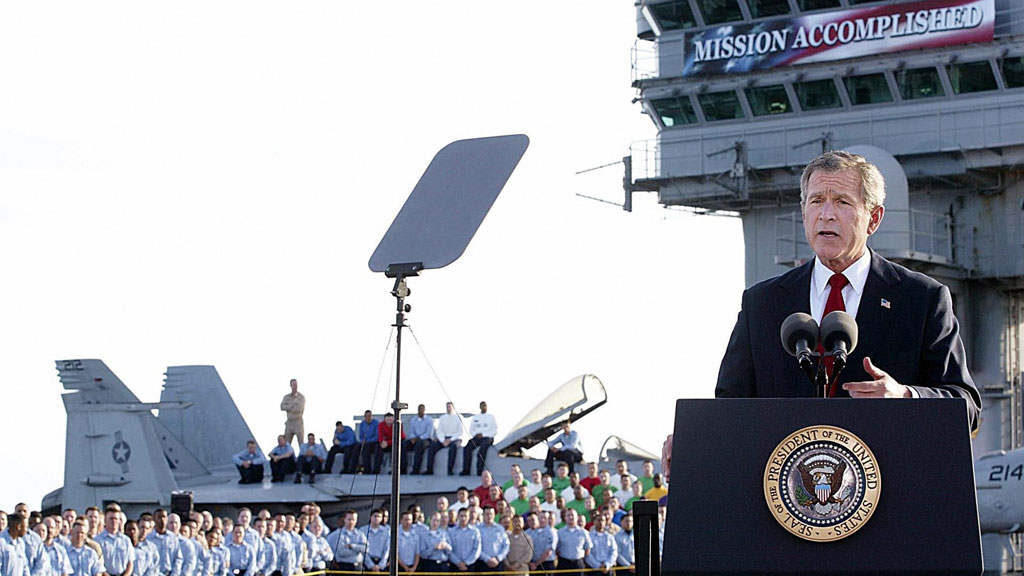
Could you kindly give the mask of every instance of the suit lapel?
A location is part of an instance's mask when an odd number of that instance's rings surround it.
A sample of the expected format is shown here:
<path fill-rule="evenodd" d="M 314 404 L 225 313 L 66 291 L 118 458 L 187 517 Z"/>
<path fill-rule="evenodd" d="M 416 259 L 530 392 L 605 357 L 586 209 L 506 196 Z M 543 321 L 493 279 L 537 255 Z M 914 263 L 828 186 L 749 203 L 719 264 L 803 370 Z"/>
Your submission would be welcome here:
<path fill-rule="evenodd" d="M 901 281 L 900 275 L 891 264 L 876 253 L 872 252 L 871 267 L 860 302 L 856 319 L 859 334 L 875 335 L 869 339 L 860 339 L 856 356 L 860 360 L 867 356 L 873 356 L 876 349 L 885 334 L 889 334 L 891 324 L 900 304 L 900 291 L 898 285 Z"/>

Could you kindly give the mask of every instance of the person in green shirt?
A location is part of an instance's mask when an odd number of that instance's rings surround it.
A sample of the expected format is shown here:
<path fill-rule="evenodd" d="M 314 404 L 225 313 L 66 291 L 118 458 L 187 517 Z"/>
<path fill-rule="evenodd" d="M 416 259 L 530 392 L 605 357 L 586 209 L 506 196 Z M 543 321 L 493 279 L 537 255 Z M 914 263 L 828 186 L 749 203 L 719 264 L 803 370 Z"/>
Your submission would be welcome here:
<path fill-rule="evenodd" d="M 623 506 L 626 511 L 631 511 L 634 502 L 640 500 L 644 500 L 644 491 L 642 482 L 637 482 L 632 484 L 632 497 L 626 500 Z"/>
<path fill-rule="evenodd" d="M 527 485 L 523 484 L 517 487 L 517 497 L 514 499 L 508 502 L 517 515 L 524 515 L 530 508 L 528 490 Z"/>
<path fill-rule="evenodd" d="M 605 493 L 614 494 L 619 489 L 611 484 L 611 475 L 606 469 L 599 472 L 600 483 L 592 488 L 591 493 L 598 505 L 603 505 L 606 501 Z"/>
<path fill-rule="evenodd" d="M 575 497 L 571 500 L 566 501 L 566 509 L 574 509 L 578 514 L 582 515 L 586 513 L 586 502 L 587 498 L 584 494 L 582 486 L 577 485 L 575 492 Z"/>
<path fill-rule="evenodd" d="M 639 479 L 643 486 L 643 492 L 646 492 L 654 487 L 654 466 L 653 462 L 649 460 L 645 460 L 643 463 L 643 474 Z"/>
<path fill-rule="evenodd" d="M 561 494 L 570 485 L 568 464 L 564 462 L 560 462 L 556 468 L 556 474 L 551 483 L 557 494 Z"/>

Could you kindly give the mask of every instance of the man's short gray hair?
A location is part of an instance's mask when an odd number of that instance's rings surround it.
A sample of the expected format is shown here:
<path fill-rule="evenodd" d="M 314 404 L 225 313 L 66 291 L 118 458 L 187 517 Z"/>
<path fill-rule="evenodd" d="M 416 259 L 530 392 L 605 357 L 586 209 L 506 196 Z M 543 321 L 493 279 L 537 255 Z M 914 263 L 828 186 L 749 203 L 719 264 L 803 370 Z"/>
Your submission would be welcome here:
<path fill-rule="evenodd" d="M 885 185 L 883 176 L 877 167 L 862 156 L 843 151 L 830 151 L 822 154 L 809 163 L 804 169 L 800 183 L 800 190 L 801 204 L 806 203 L 807 191 L 810 178 L 814 172 L 819 171 L 830 173 L 841 172 L 850 170 L 858 173 L 862 182 L 861 191 L 864 202 L 869 211 L 884 204 L 885 196 Z"/>

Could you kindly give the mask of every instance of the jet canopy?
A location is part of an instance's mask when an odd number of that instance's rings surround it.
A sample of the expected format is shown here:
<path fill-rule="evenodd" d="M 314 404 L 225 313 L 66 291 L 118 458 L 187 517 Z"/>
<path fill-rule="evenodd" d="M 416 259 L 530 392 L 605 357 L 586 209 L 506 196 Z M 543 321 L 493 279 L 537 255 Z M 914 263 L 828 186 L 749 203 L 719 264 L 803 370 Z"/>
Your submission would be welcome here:
<path fill-rule="evenodd" d="M 576 421 L 607 402 L 607 395 L 603 384 L 595 375 L 586 374 L 573 378 L 556 389 L 540 402 L 519 421 L 508 435 L 495 445 L 499 453 L 506 456 L 522 457 L 523 451 L 543 442 L 562 426 L 566 420 Z"/>

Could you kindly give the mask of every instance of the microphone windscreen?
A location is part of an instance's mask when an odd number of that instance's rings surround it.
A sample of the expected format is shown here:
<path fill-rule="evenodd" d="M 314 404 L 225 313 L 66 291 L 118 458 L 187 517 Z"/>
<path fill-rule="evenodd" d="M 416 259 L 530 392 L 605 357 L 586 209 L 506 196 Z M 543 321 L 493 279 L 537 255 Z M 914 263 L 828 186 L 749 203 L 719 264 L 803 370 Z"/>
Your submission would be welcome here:
<path fill-rule="evenodd" d="M 818 326 L 813 317 L 805 313 L 794 313 L 787 317 L 782 324 L 780 332 L 782 343 L 785 349 L 790 355 L 795 356 L 798 354 L 797 345 L 800 340 L 805 340 L 809 348 L 813 350 L 817 347 L 818 341 Z"/>
<path fill-rule="evenodd" d="M 830 313 L 823 318 L 821 325 L 821 336 L 823 348 L 827 351 L 833 351 L 837 341 L 842 340 L 846 342 L 847 353 L 852 352 L 856 348 L 858 339 L 858 327 L 854 318 L 846 312 L 837 310 Z"/>

